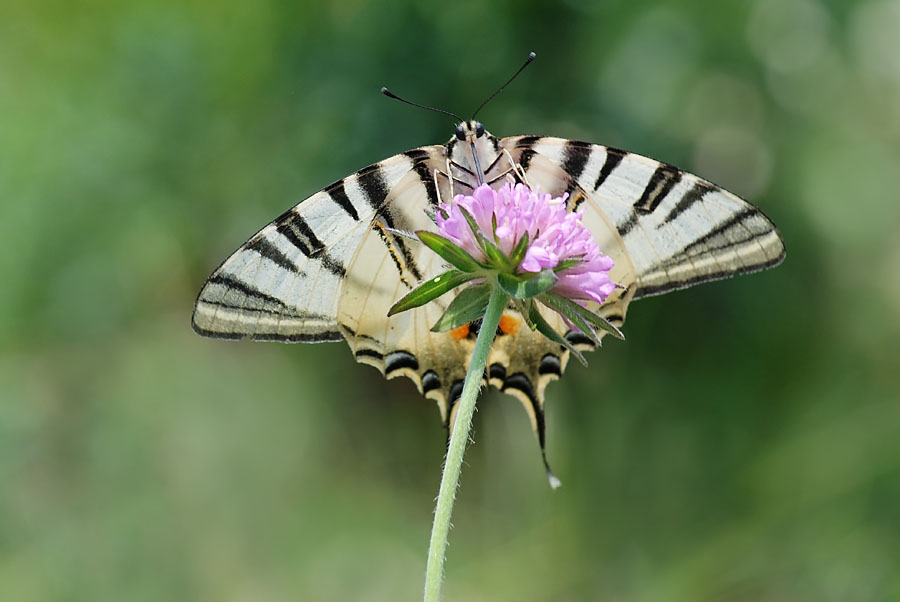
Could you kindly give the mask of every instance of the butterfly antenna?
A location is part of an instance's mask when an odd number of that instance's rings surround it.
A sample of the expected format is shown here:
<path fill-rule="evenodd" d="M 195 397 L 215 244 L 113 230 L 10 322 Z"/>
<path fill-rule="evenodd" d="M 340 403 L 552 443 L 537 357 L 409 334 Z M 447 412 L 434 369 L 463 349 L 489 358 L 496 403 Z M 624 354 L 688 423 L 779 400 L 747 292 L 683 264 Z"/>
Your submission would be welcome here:
<path fill-rule="evenodd" d="M 416 107 L 452 116 L 459 122 L 465 121 L 457 115 L 451 112 L 433 107 L 427 106 L 413 102 L 398 96 L 385 87 L 381 87 L 381 93 L 391 98 Z"/>
<path fill-rule="evenodd" d="M 525 62 L 516 72 L 512 77 L 501 86 L 478 107 L 471 117 L 473 121 L 477 115 L 484 106 L 500 93 L 504 90 L 504 88 L 508 85 L 535 59 L 536 55 L 534 52 L 530 52 Z"/>

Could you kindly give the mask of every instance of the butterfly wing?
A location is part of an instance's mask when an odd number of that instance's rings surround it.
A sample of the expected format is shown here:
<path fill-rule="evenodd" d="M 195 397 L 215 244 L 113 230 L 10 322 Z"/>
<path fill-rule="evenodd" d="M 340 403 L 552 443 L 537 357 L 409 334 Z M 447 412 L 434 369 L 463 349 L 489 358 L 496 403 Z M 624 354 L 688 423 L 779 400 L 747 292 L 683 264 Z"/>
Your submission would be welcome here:
<path fill-rule="evenodd" d="M 784 246 L 776 227 L 760 210 L 710 182 L 666 164 L 631 153 L 593 144 L 551 137 L 519 136 L 501 139 L 499 147 L 509 152 L 511 160 L 520 166 L 529 185 L 556 196 L 569 194 L 569 209 L 583 211 L 583 223 L 589 228 L 602 251 L 616 261 L 610 278 L 621 286 L 601 306 L 589 305 L 614 326 L 623 326 L 629 302 L 636 299 L 776 265 L 784 259 Z M 491 352 L 490 367 L 491 382 L 522 400 L 543 449 L 544 441 L 543 393 L 548 383 L 560 377 L 568 364 L 569 352 L 525 328 L 518 336 L 498 337 Z M 566 337 L 581 351 L 593 350 L 594 344 L 580 332 L 568 330 Z M 565 329 L 561 320 L 556 318 L 554 326 Z"/>
<path fill-rule="evenodd" d="M 409 377 L 426 397 L 438 402 L 444 424 L 452 425 L 454 410 L 474 345 L 474 334 L 462 338 L 430 331 L 452 297 L 448 296 L 420 308 L 387 317 L 389 307 L 417 284 L 448 268 L 437 255 L 402 233 L 435 227 L 425 212 L 450 195 L 447 173 L 447 146 L 431 146 L 409 151 L 360 170 L 313 195 L 274 220 L 233 253 L 209 278 L 196 301 L 192 325 L 199 334 L 220 338 L 316 342 L 346 339 L 358 361 L 377 367 L 387 378 Z M 497 143 L 524 172 L 528 183 L 556 196 L 570 194 L 570 210 L 583 209 L 583 219 L 601 249 L 616 261 L 610 277 L 621 286 L 600 307 L 591 307 L 617 327 L 623 324 L 630 300 L 778 264 L 784 257 L 783 243 L 775 227 L 758 209 L 712 184 L 676 168 L 637 155 L 597 145 L 548 137 L 521 136 L 503 139 Z M 510 307 L 505 313 L 509 327 L 497 334 L 488 361 L 487 381 L 522 401 L 543 449 L 544 441 L 543 389 L 564 372 L 570 353 L 524 325 L 524 319 Z M 581 332 L 568 330 L 558 315 L 544 310 L 545 319 L 580 350 L 595 347 Z"/>
<path fill-rule="evenodd" d="M 441 258 L 409 234 L 417 230 L 435 230 L 434 223 L 425 211 L 436 207 L 438 190 L 444 195 L 449 193 L 445 182 L 435 184 L 434 170 L 446 167 L 444 147 L 436 147 L 418 155 L 418 169 L 411 170 L 397 181 L 366 192 L 350 185 L 349 193 L 379 196 L 379 208 L 362 234 L 349 260 L 338 304 L 338 320 L 341 329 L 357 360 L 375 367 L 389 379 L 401 376 L 409 377 L 426 397 L 437 402 L 445 425 L 449 418 L 448 400 L 458 397 L 474 345 L 472 340 L 430 331 L 452 299 L 452 295 L 447 295 L 421 307 L 388 317 L 390 307 L 421 282 L 449 269 Z"/>
<path fill-rule="evenodd" d="M 422 158 L 441 151 L 444 147 L 428 147 L 395 156 L 361 170 L 329 186 L 298 204 L 267 225 L 224 261 L 206 282 L 196 301 L 192 323 L 198 334 L 217 338 L 315 342 L 340 340 L 343 334 L 338 319 L 338 300 L 348 274 L 348 264 L 383 204 L 388 190 L 410 173 L 421 169 Z M 427 192 L 419 202 L 423 208 L 430 198 Z"/>
<path fill-rule="evenodd" d="M 586 215 L 600 212 L 615 226 L 624 243 L 636 275 L 635 299 L 667 292 L 700 283 L 764 269 L 778 264 L 786 257 L 783 241 L 777 229 L 761 210 L 716 185 L 670 165 L 629 152 L 588 143 L 549 137 L 521 136 L 503 139 L 502 143 L 531 174 L 529 167 L 536 156 L 545 158 L 565 171 L 585 194 L 575 202 L 576 209 L 584 205 Z M 538 163 L 533 169 L 539 172 L 544 169 Z"/>
<path fill-rule="evenodd" d="M 377 367 L 387 378 L 408 376 L 425 396 L 437 402 L 446 425 L 450 416 L 448 401 L 458 397 L 474 345 L 474 337 L 457 339 L 448 334 L 429 332 L 452 297 L 448 296 L 418 309 L 387 317 L 390 306 L 421 282 L 448 268 L 440 258 L 421 243 L 402 234 L 435 227 L 425 211 L 435 207 L 440 195 L 449 196 L 448 180 L 434 177 L 434 170 L 446 170 L 446 146 L 433 146 L 415 149 L 357 171 L 303 201 L 263 228 L 229 257 L 209 278 L 196 300 L 192 323 L 197 333 L 215 338 L 264 340 L 288 342 L 319 342 L 346 339 L 358 361 Z"/>

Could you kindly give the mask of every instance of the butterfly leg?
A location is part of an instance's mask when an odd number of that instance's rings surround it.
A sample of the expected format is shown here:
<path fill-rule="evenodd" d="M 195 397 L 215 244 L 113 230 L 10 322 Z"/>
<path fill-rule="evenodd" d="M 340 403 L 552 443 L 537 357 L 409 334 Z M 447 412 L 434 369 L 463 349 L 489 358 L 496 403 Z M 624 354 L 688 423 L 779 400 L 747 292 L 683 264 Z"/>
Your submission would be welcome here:
<path fill-rule="evenodd" d="M 441 189 L 439 185 L 438 178 L 439 174 L 443 175 L 436 167 L 433 171 L 433 178 L 435 189 L 437 196 L 437 204 L 439 205 L 443 203 L 441 196 Z M 453 186 L 451 182 L 451 187 Z M 451 189 L 452 194 L 452 188 Z"/>
<path fill-rule="evenodd" d="M 521 165 L 515 162 L 513 158 L 508 149 L 503 148 L 503 152 L 504 154 L 510 162 L 511 168 L 515 173 L 518 178 L 530 189 L 532 188 L 528 180 L 524 170 Z"/>
<path fill-rule="evenodd" d="M 474 190 L 474 186 L 462 179 L 452 176 L 451 168 L 454 166 L 466 172 L 472 174 L 467 169 L 454 162 L 451 162 L 448 158 L 447 165 L 447 174 L 437 169 L 434 170 L 435 183 L 437 187 L 437 174 L 447 178 L 449 185 L 451 199 L 455 196 L 454 183 L 468 188 Z"/>
<path fill-rule="evenodd" d="M 451 199 L 455 197 L 454 193 L 453 180 L 451 168 L 451 161 L 448 156 L 446 163 L 446 167 L 450 190 L 450 195 Z"/>
<path fill-rule="evenodd" d="M 495 177 L 488 181 L 487 184 L 491 185 L 502 179 L 506 176 L 511 172 L 514 170 L 511 168 L 509 168 L 499 174 Z"/>

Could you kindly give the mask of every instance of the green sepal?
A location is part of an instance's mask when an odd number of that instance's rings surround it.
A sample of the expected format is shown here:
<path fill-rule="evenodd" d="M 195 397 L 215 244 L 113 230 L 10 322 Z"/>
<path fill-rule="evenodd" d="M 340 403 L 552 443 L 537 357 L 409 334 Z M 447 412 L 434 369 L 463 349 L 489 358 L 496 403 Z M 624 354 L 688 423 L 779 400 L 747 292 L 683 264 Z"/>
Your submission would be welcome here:
<path fill-rule="evenodd" d="M 486 311 L 491 294 L 492 286 L 488 283 L 483 283 L 470 286 L 462 290 L 450 304 L 443 315 L 430 330 L 434 332 L 443 332 L 457 328 L 483 317 Z"/>
<path fill-rule="evenodd" d="M 425 304 L 453 289 L 479 276 L 479 274 L 465 273 L 458 270 L 449 270 L 424 282 L 406 295 L 391 307 L 387 315 L 390 316 Z"/>
<path fill-rule="evenodd" d="M 572 321 L 573 324 L 590 336 L 597 336 L 593 331 L 593 327 L 599 328 L 619 339 L 624 340 L 625 338 L 622 332 L 603 318 L 569 299 L 553 293 L 546 293 L 540 297 L 540 300 L 555 310 L 561 313 Z M 578 316 L 579 320 L 585 322 L 591 329 L 590 333 L 581 326 L 582 325 L 572 319 L 572 315 Z"/>
<path fill-rule="evenodd" d="M 529 236 L 527 232 L 525 232 L 511 252 L 509 259 L 514 269 L 517 269 L 518 267 L 524 259 L 527 252 L 529 242 Z"/>
<path fill-rule="evenodd" d="M 564 270 L 578 265 L 583 263 L 583 259 L 579 258 L 573 258 L 560 261 L 553 269 L 554 271 L 558 273 Z"/>
<path fill-rule="evenodd" d="M 596 346 L 600 347 L 601 343 L 594 329 L 579 310 L 583 309 L 562 296 L 552 293 L 546 293 L 538 297 L 540 301 L 566 318 L 571 324 L 577 328 L 591 340 Z M 571 305 L 576 305 L 578 310 L 574 309 Z"/>
<path fill-rule="evenodd" d="M 466 220 L 473 235 L 482 251 L 486 256 L 491 267 L 502 270 L 511 270 L 512 268 L 508 259 L 494 242 L 486 237 L 469 211 L 464 206 L 456 205 Z"/>
<path fill-rule="evenodd" d="M 512 267 L 508 258 L 495 243 L 485 238 L 481 232 L 476 235 L 483 250 L 489 261 L 494 268 L 502 270 L 511 270 Z"/>
<path fill-rule="evenodd" d="M 466 251 L 451 241 L 437 234 L 427 231 L 416 231 L 416 234 L 422 242 L 437 254 L 463 272 L 474 272 L 484 267 Z"/>
<path fill-rule="evenodd" d="M 480 232 L 480 228 L 474 218 L 471 214 L 466 208 L 459 204 L 456 205 L 456 206 L 467 222 L 471 232 L 472 232 L 473 236 L 477 239 Z"/>
<path fill-rule="evenodd" d="M 535 303 L 531 300 L 528 304 L 527 311 L 520 311 L 525 318 L 527 323 L 532 329 L 536 329 L 544 336 L 554 342 L 559 344 L 565 348 L 586 367 L 588 363 L 582 353 L 575 348 L 568 340 L 554 330 L 550 324 L 544 319 Z"/>
<path fill-rule="evenodd" d="M 568 299 L 563 297 L 564 300 L 576 308 L 581 311 L 582 315 L 587 319 L 590 324 L 604 331 L 621 340 L 625 340 L 624 334 L 616 327 L 610 323 L 604 318 L 584 307 Z"/>
<path fill-rule="evenodd" d="M 514 274 L 502 273 L 498 274 L 498 282 L 501 288 L 509 295 L 517 299 L 527 299 L 543 293 L 552 287 L 557 282 L 557 276 L 552 269 L 545 269 L 536 273 Z"/>

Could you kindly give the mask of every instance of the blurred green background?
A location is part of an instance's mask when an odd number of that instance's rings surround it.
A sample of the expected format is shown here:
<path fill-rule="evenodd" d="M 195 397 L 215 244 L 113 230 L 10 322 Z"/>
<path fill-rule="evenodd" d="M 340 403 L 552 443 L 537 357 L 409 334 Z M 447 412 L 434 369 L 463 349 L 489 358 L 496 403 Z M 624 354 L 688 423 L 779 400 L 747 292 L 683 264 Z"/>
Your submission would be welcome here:
<path fill-rule="evenodd" d="M 495 135 L 550 134 L 620 146 L 696 171 L 759 204 L 783 230 L 789 258 L 774 270 L 633 304 L 623 343 L 612 341 L 548 390 L 548 454 L 565 487 L 550 491 L 526 417 L 514 399 L 493 392 L 481 401 L 450 540 L 446 600 L 813 601 L 900 601 L 900 28 L 900 1 L 846 0 L 471 2 L 151 2 L 4 1 L 0 7 L 0 398 L 0 599 L 12 601 L 183 600 L 414 600 L 421 596 L 427 540 L 445 438 L 437 412 L 405 379 L 386 383 L 375 370 L 355 364 L 346 346 L 227 343 L 199 338 L 188 326 L 194 298 L 210 271 L 252 233 L 295 202 L 356 169 L 408 148 L 448 140 L 452 121 L 384 99 L 378 87 L 466 114 L 535 50 L 539 60 L 479 116 Z"/>

